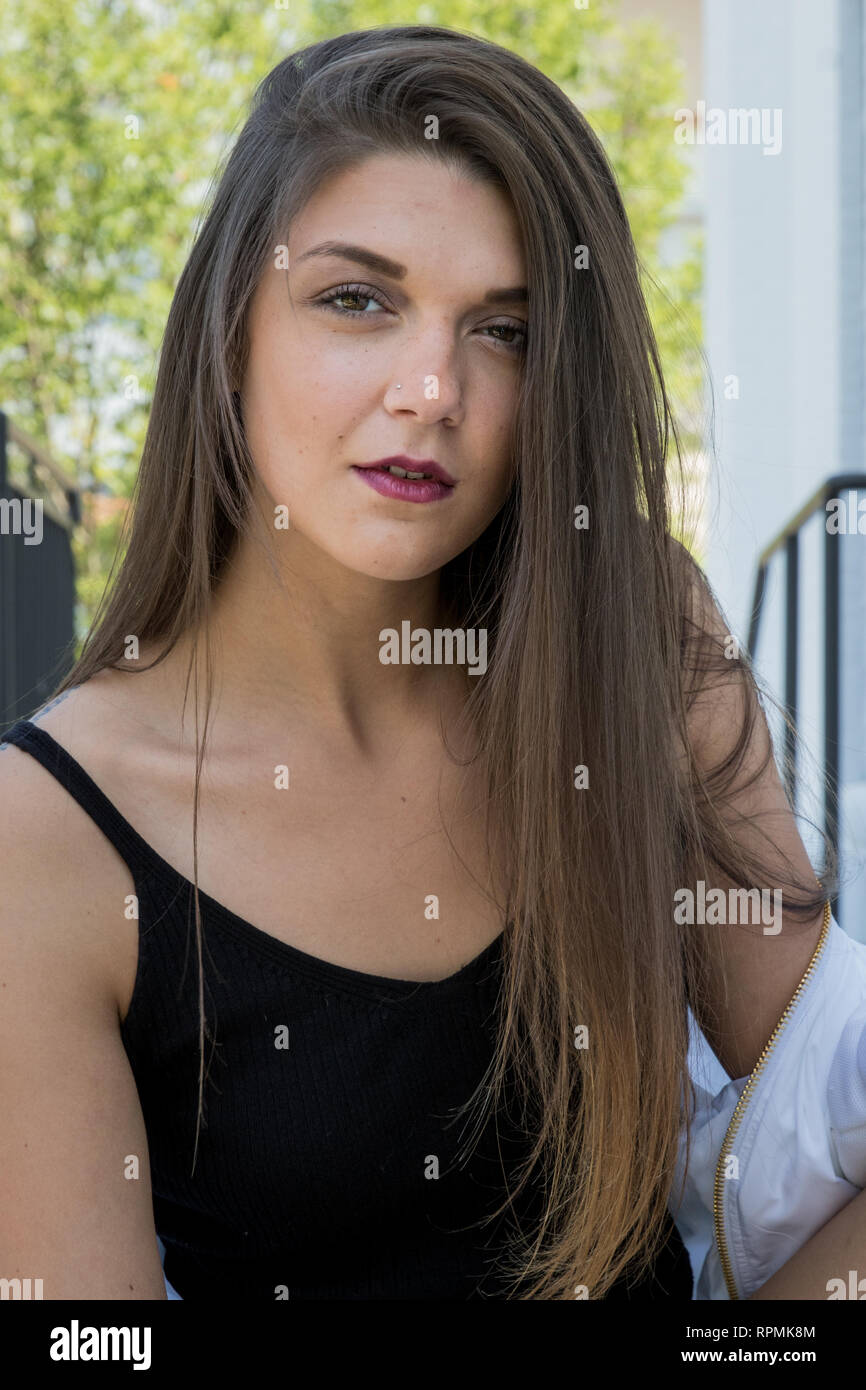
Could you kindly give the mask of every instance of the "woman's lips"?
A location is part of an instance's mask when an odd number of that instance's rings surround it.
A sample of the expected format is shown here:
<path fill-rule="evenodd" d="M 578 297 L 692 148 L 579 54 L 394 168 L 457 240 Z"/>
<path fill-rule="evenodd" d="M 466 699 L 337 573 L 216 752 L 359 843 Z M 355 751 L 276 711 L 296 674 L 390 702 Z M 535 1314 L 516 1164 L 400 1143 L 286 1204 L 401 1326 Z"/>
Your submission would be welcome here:
<path fill-rule="evenodd" d="M 362 468 L 353 464 L 352 471 L 379 494 L 396 500 L 414 502 L 431 502 L 442 499 L 455 491 L 455 486 L 450 486 L 435 479 L 424 479 L 414 480 L 397 476 L 382 468 Z"/>

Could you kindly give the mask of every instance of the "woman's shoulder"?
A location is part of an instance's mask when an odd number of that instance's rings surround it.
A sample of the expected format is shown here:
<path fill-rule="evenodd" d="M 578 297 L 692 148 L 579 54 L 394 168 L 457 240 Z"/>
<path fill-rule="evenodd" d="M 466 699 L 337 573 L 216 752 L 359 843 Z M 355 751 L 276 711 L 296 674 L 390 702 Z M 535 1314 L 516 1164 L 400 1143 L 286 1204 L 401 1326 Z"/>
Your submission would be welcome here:
<path fill-rule="evenodd" d="M 59 833 L 70 796 L 39 761 L 17 743 L 4 740 L 0 744 L 0 801 L 3 807 L 3 829 L 22 844 L 29 839 L 27 832 L 43 828 L 43 834 L 32 838 L 41 840 L 50 830 Z M 5 725 L 5 733 L 10 733 L 16 722 L 26 722 L 45 732 L 74 757 L 94 738 L 95 731 L 101 727 L 106 737 L 105 712 L 100 690 L 90 681 L 86 685 L 73 688 L 51 699 L 26 719 Z"/>
<path fill-rule="evenodd" d="M 29 751 L 13 742 L 0 743 L 0 843 L 3 853 L 0 934 L 4 955 L 25 953 L 34 959 L 76 961 L 88 979 L 98 982 L 119 1001 L 128 992 L 128 975 L 135 970 L 138 943 L 128 931 L 118 932 L 118 922 L 127 927 L 122 906 L 132 889 L 130 868 L 66 785 Z M 108 683 L 89 682 L 51 700 L 31 717 L 31 724 L 45 732 L 91 773 L 115 746 L 125 722 L 101 693 Z"/>
<path fill-rule="evenodd" d="M 133 763 L 138 756 L 147 757 L 165 741 L 165 731 L 175 719 L 174 662 L 151 670 L 136 663 L 125 667 L 107 667 L 50 699 L 30 716 L 30 722 L 47 733 L 74 758 L 88 768 L 109 767 L 119 761 Z M 148 651 L 148 659 L 156 654 Z"/>

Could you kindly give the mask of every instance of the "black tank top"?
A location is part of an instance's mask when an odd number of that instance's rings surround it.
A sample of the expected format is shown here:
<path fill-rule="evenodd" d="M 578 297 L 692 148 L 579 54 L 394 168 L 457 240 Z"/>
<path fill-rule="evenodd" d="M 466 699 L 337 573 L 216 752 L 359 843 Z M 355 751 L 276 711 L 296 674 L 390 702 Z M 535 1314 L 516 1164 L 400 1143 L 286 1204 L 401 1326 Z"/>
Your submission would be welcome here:
<path fill-rule="evenodd" d="M 372 975 L 323 961 L 257 928 L 201 891 L 206 1035 L 204 1113 L 193 1170 L 199 1078 L 199 1010 L 193 886 L 143 840 L 66 749 L 33 722 L 21 719 L 1 736 L 38 760 L 89 814 L 129 867 L 138 901 L 139 956 L 133 998 L 120 1032 L 137 1087 L 147 1134 L 156 1231 L 165 1245 L 165 1276 L 185 1301 L 230 1296 L 232 1300 L 319 1299 L 465 1299 L 507 1297 L 495 1260 L 513 1231 L 531 1235 L 541 1209 L 541 1183 L 531 1185 L 490 1225 L 482 1221 L 516 1185 L 516 1164 L 531 1151 L 508 1096 L 472 1146 L 472 1112 L 454 1113 L 474 1092 L 492 1056 L 502 937 L 462 969 L 441 982 L 411 982 Z M 669 1235 L 651 1273 L 636 1285 L 619 1279 L 608 1298 L 692 1298 L 692 1277 L 687 1253 L 670 1219 Z"/>

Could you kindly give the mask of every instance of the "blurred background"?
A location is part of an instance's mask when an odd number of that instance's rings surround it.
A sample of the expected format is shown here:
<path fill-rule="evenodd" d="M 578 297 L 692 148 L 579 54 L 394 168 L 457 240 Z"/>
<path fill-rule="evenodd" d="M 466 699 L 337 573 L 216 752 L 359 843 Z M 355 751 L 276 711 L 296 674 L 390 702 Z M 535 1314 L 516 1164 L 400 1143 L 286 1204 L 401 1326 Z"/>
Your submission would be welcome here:
<path fill-rule="evenodd" d="M 798 745 L 769 711 L 779 746 L 797 751 L 794 803 L 840 846 L 844 883 L 833 910 L 850 934 L 866 942 L 866 404 L 866 16 L 859 0 L 531 0 L 527 3 L 295 0 L 154 3 L 150 0 L 69 0 L 61 5 L 0 3 L 0 613 L 0 730 L 38 710 L 76 655 L 108 582 L 143 443 L 161 339 L 173 292 L 213 186 L 213 174 L 241 128 L 255 84 L 283 57 L 307 42 L 349 30 L 392 24 L 433 23 L 471 32 L 511 48 L 549 74 L 583 110 L 608 150 L 628 209 L 670 394 L 685 446 L 683 463 L 692 549 L 705 567 L 735 634 L 798 727 Z"/>

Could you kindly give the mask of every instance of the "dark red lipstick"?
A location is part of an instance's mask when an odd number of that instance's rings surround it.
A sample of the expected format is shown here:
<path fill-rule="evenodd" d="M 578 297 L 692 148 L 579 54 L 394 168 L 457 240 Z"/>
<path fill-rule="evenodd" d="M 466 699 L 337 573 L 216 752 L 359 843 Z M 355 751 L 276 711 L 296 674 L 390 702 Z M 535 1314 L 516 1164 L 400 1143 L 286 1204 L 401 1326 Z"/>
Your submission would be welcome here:
<path fill-rule="evenodd" d="M 452 493 L 457 481 L 434 459 L 414 459 L 403 454 L 360 465 L 353 465 L 352 470 L 367 484 L 380 494 L 400 501 L 428 502 L 442 499 Z M 417 475 L 410 478 L 407 474 Z"/>

